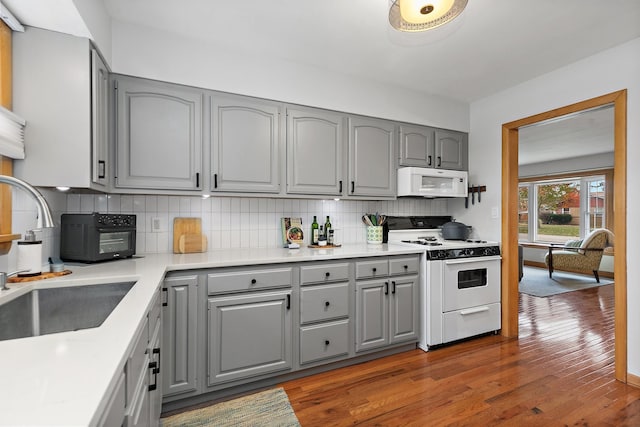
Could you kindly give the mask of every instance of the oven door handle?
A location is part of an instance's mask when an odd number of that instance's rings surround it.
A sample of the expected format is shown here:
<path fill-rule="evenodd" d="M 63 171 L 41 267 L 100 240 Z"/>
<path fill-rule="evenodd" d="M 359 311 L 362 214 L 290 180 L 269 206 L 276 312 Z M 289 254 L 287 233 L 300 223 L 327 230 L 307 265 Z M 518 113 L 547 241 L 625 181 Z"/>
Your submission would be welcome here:
<path fill-rule="evenodd" d="M 477 262 L 481 262 L 497 260 L 502 260 L 501 256 L 497 255 L 492 256 L 487 256 L 475 257 L 455 259 L 445 260 L 444 262 L 448 265 L 461 264 Z"/>
<path fill-rule="evenodd" d="M 468 309 L 462 310 L 459 312 L 461 316 L 462 315 L 466 315 L 479 313 L 489 311 L 489 307 L 487 306 L 482 306 L 484 307 L 479 307 Z"/>

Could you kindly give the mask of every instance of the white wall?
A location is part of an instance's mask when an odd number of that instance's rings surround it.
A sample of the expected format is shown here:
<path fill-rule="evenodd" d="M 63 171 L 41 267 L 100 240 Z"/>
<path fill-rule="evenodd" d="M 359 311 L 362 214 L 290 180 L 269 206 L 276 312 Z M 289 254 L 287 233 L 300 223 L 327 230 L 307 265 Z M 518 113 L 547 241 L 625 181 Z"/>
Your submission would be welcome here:
<path fill-rule="evenodd" d="M 561 173 L 600 169 L 613 168 L 614 164 L 614 153 L 608 153 L 585 156 L 577 156 L 569 159 L 565 159 L 540 163 L 536 163 L 524 165 L 520 165 L 519 170 L 519 177 L 532 177 L 544 175 L 548 175 Z"/>
<path fill-rule="evenodd" d="M 640 42 L 639 38 L 600 53 L 517 86 L 472 103 L 469 151 L 471 181 L 487 186 L 488 194 L 483 196 L 482 202 L 465 211 L 463 204 L 450 202 L 449 206 L 460 221 L 474 225 L 485 238 L 501 238 L 501 220 L 491 218 L 491 208 L 501 204 L 501 126 L 505 123 L 623 89 L 628 89 L 627 110 L 627 181 L 628 185 L 627 204 L 627 241 L 631 243 L 637 240 L 640 235 L 640 223 L 637 219 L 640 212 L 640 195 L 636 193 L 635 183 L 640 182 L 640 146 L 640 94 Z M 640 335 L 634 332 L 640 324 L 640 312 L 634 307 L 640 299 L 640 282 L 634 279 L 640 275 L 640 246 L 629 244 L 627 248 L 628 324 L 628 371 L 634 375 L 640 375 Z"/>
<path fill-rule="evenodd" d="M 103 1 L 73 0 L 74 4 L 85 23 L 88 29 L 91 34 L 91 38 L 97 46 L 106 62 L 111 64 L 112 46 L 111 21 Z"/>
<path fill-rule="evenodd" d="M 114 72 L 246 95 L 341 111 L 462 131 L 469 131 L 469 106 L 465 103 L 434 96 L 429 96 L 397 87 L 393 87 L 351 76 L 333 73 L 312 67 L 267 57 L 248 56 L 240 52 L 229 51 L 223 46 L 209 44 L 160 31 L 114 21 L 112 26 L 113 40 L 113 60 L 111 65 Z"/>

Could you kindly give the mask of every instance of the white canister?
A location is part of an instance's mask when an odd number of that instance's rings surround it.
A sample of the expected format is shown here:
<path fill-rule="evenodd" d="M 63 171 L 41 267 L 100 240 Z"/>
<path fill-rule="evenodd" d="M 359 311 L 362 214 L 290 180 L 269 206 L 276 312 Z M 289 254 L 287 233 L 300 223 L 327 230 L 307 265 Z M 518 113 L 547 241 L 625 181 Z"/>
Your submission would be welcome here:
<path fill-rule="evenodd" d="M 36 240 L 35 234 L 32 229 L 26 232 L 24 240 L 17 242 L 18 248 L 18 253 L 17 270 L 19 271 L 18 276 L 35 276 L 41 274 L 42 270 L 42 240 Z"/>

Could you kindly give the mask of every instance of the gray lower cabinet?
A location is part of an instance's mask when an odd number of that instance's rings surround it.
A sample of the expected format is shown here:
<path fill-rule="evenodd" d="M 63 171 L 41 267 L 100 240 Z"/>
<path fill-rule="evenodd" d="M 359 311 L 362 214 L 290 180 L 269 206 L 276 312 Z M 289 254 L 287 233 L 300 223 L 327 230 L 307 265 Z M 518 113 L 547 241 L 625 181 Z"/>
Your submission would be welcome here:
<path fill-rule="evenodd" d="M 116 108 L 115 116 L 116 138 L 116 172 L 115 187 L 122 188 L 171 190 L 198 190 L 202 188 L 202 166 L 203 134 L 202 129 L 204 92 L 193 88 L 126 76 L 113 76 Z"/>
<path fill-rule="evenodd" d="M 162 325 L 160 305 L 161 297 L 158 292 L 135 338 L 133 348 L 126 360 L 125 370 L 117 376 L 116 385 L 109 399 L 98 425 L 105 426 L 150 427 L 159 425 L 162 400 L 157 386 L 162 376 L 159 364 L 161 346 L 160 333 Z"/>
<path fill-rule="evenodd" d="M 197 387 L 197 353 L 199 349 L 197 341 L 198 315 L 198 276 L 194 275 L 167 277 L 163 283 L 164 296 L 162 341 L 164 350 L 161 359 L 163 376 L 162 389 L 163 397 L 194 391 Z"/>
<path fill-rule="evenodd" d="M 394 123 L 382 120 L 358 117 L 349 117 L 349 183 L 348 194 L 354 196 L 389 197 L 394 197 L 396 193 L 396 128 Z"/>
<path fill-rule="evenodd" d="M 287 147 L 287 194 L 308 194 L 341 196 L 343 191 L 344 125 L 345 116 L 334 112 L 311 109 L 287 109 L 286 117 L 287 129 L 286 143 Z"/>
<path fill-rule="evenodd" d="M 366 351 L 408 341 L 417 340 L 419 333 L 419 283 L 418 279 L 419 263 L 419 258 L 414 256 L 356 262 L 356 305 L 355 309 L 356 343 L 356 352 Z M 379 275 L 381 269 L 388 272 L 387 277 L 371 278 Z"/>
<path fill-rule="evenodd" d="M 121 371 L 117 376 L 115 386 L 107 401 L 105 408 L 97 424 L 100 427 L 108 427 L 121 426 L 125 425 L 125 412 L 126 398 L 125 391 L 126 375 L 124 371 Z"/>
<path fill-rule="evenodd" d="M 224 383 L 276 372 L 290 370 L 292 366 L 292 334 L 291 289 L 266 292 L 259 292 L 208 298 L 209 321 L 208 338 L 209 345 L 208 368 L 208 385 L 213 386 Z"/>
<path fill-rule="evenodd" d="M 300 267 L 301 284 L 300 288 L 299 347 L 299 362 L 302 367 L 309 364 L 327 363 L 350 355 L 352 329 L 349 271 L 349 263 L 343 263 L 324 263 Z"/>
<path fill-rule="evenodd" d="M 280 154 L 282 139 L 280 123 L 281 119 L 281 104 L 236 96 L 227 96 L 212 94 L 211 99 L 211 134 L 212 142 L 211 157 L 212 179 L 211 188 L 213 192 L 243 192 L 280 193 Z"/>
<path fill-rule="evenodd" d="M 280 379 L 330 368 L 333 363 L 349 364 L 358 357 L 369 359 L 376 357 L 376 350 L 384 354 L 405 350 L 418 340 L 420 255 L 401 255 L 347 259 L 227 267 L 196 271 L 191 275 L 184 272 L 169 273 L 164 282 L 166 308 L 163 307 L 163 338 L 162 365 L 165 403 L 171 405 L 192 402 L 206 392 L 218 397 L 269 385 Z"/>

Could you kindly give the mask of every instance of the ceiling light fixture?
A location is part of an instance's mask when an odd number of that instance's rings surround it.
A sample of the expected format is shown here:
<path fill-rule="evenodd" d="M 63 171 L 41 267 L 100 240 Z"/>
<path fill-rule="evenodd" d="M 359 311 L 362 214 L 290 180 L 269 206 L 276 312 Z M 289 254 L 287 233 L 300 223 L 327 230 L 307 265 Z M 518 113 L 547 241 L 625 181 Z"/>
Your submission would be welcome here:
<path fill-rule="evenodd" d="M 461 14 L 467 4 L 467 0 L 390 0 L 391 4 L 389 12 L 389 21 L 392 27 L 399 31 L 408 32 L 421 32 L 439 27 L 451 21 Z"/>

